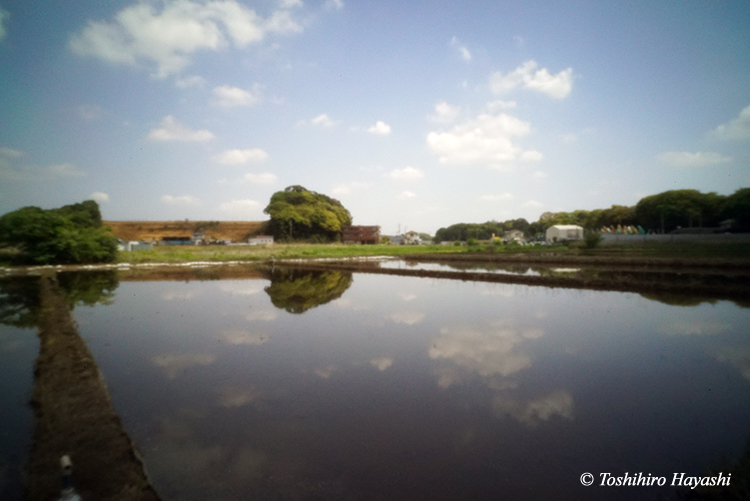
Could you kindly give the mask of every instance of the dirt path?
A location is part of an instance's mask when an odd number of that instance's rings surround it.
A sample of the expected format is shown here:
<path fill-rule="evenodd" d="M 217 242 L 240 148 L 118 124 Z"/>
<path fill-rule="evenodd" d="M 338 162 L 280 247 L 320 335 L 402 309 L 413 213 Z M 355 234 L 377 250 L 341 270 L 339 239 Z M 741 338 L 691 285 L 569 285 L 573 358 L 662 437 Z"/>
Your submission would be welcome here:
<path fill-rule="evenodd" d="M 51 501 L 59 498 L 61 485 L 59 460 L 67 453 L 73 461 L 73 484 L 84 501 L 134 500 L 155 501 L 160 499 L 145 474 L 143 463 L 134 445 L 125 432 L 118 416 L 113 409 L 108 391 L 97 366 L 83 339 L 79 336 L 70 312 L 65 305 L 56 280 L 52 275 L 40 278 L 40 294 L 41 310 L 39 322 L 40 352 L 35 368 L 35 383 L 32 399 L 36 423 L 31 456 L 26 474 L 24 499 L 31 501 Z"/>

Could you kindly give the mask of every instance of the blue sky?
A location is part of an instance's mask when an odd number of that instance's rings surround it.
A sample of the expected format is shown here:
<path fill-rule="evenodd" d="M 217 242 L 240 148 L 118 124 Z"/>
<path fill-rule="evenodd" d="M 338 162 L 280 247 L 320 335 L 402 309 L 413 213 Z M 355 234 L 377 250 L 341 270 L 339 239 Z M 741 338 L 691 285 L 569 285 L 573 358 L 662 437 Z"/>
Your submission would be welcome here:
<path fill-rule="evenodd" d="M 355 224 L 378 224 L 387 235 L 406 229 L 432 233 L 449 224 L 523 217 L 533 222 L 545 211 L 605 208 L 613 204 L 633 205 L 643 196 L 684 187 L 727 194 L 750 185 L 750 3 L 734 1 L 554 2 L 492 2 L 305 0 L 258 1 L 220 0 L 107 1 L 0 1 L 0 214 L 28 205 L 49 208 L 93 198 L 99 201 L 105 220 L 260 220 L 272 193 L 294 184 L 338 198 L 352 213 Z"/>

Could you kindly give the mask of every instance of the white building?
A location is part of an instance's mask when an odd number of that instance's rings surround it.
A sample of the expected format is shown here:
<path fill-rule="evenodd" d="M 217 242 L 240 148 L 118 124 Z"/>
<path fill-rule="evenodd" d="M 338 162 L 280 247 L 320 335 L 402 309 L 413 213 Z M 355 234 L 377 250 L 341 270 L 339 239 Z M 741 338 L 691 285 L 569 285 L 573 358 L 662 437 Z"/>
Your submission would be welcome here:
<path fill-rule="evenodd" d="M 546 242 L 551 243 L 556 242 L 560 242 L 564 240 L 579 240 L 583 239 L 584 231 L 582 227 L 575 225 L 554 225 L 546 230 Z"/>
<path fill-rule="evenodd" d="M 273 244 L 274 240 L 273 236 L 263 235 L 258 235 L 247 240 L 249 245 L 262 245 Z"/>

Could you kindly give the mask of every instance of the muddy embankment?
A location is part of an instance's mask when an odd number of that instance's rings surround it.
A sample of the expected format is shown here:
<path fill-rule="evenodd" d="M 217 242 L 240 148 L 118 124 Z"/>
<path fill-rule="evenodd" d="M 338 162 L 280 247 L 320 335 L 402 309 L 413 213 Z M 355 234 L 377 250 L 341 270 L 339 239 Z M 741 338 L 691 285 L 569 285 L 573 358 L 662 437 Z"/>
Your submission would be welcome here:
<path fill-rule="evenodd" d="M 35 366 L 35 384 L 32 397 L 35 421 L 32 450 L 26 473 L 24 499 L 32 501 L 47 501 L 59 499 L 61 486 L 60 458 L 67 453 L 73 461 L 73 485 L 84 500 L 110 501 L 131 500 L 155 501 L 160 499 L 149 481 L 139 454 L 123 428 L 119 417 L 113 409 L 108 391 L 93 357 L 78 332 L 54 276 L 43 276 L 40 280 L 40 312 L 39 325 L 40 353 Z"/>
<path fill-rule="evenodd" d="M 335 270 L 353 272 L 514 284 L 537 286 L 642 293 L 733 300 L 744 304 L 750 302 L 750 261 L 739 260 L 633 258 L 620 259 L 579 256 L 519 256 L 505 256 L 501 257 L 489 255 L 470 256 L 463 255 L 419 255 L 407 256 L 403 259 L 413 268 L 386 268 L 375 262 L 342 261 L 321 263 L 307 262 L 292 263 L 288 262 L 278 263 L 284 266 L 320 270 Z M 493 273 L 481 268 L 503 268 L 504 264 L 513 269 L 523 268 L 543 271 L 538 275 L 503 273 Z M 456 271 L 420 269 L 420 263 L 440 264 L 455 267 Z M 570 267 L 569 273 L 556 273 L 554 267 Z"/>

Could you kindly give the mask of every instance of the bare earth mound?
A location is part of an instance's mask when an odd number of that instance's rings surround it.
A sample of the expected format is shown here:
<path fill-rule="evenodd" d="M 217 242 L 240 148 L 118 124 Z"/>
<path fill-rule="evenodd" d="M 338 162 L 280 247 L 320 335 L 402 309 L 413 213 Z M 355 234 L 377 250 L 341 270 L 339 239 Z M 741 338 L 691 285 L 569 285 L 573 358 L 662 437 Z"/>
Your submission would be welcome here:
<path fill-rule="evenodd" d="M 223 239 L 230 239 L 234 242 L 244 239 L 248 234 L 261 232 L 266 222 L 262 221 L 227 221 L 213 222 L 187 221 L 104 221 L 103 225 L 111 227 L 113 235 L 125 241 L 139 240 L 148 242 L 161 239 L 166 236 L 178 236 L 189 237 L 195 232 L 202 228 L 206 238 Z"/>
<path fill-rule="evenodd" d="M 148 480 L 140 456 L 122 426 L 119 418 L 112 407 L 109 394 L 96 364 L 84 341 L 79 335 L 54 277 L 43 277 L 40 282 L 41 308 L 39 323 L 40 353 L 35 366 L 35 384 L 32 400 L 36 422 L 31 455 L 26 474 L 24 499 L 32 501 L 49 501 L 59 498 L 61 489 L 60 458 L 66 454 L 71 457 L 73 464 L 72 484 L 84 500 L 115 501 L 158 501 L 159 497 Z"/>

